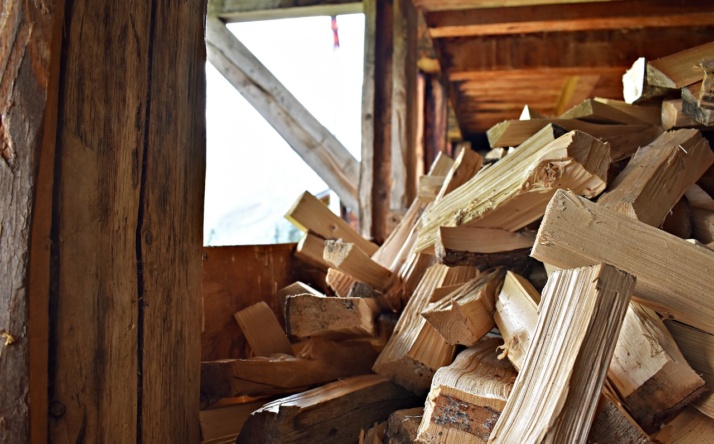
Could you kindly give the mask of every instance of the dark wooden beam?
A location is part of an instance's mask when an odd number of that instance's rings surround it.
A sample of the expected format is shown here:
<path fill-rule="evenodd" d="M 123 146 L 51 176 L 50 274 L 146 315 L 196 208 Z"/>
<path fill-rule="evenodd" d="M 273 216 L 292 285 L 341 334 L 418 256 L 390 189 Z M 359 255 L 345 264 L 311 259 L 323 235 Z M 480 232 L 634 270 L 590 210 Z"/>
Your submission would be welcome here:
<path fill-rule="evenodd" d="M 340 198 L 346 207 L 355 212 L 358 212 L 358 197 L 359 163 L 334 135 L 323 126 L 227 28 L 218 18 L 208 18 L 206 40 L 208 59 L 218 70 L 254 107 Z"/>
<path fill-rule="evenodd" d="M 426 11 L 459 10 L 478 8 L 489 8 L 512 7 L 528 5 L 549 4 L 558 4 L 581 3 L 596 1 L 599 0 L 412 0 L 417 7 Z M 602 3 L 622 0 L 600 0 Z"/>
<path fill-rule="evenodd" d="M 493 36 L 474 38 L 446 38 L 436 40 L 442 55 L 442 65 L 451 80 L 464 79 L 474 72 L 518 69 L 523 70 L 540 70 L 568 68 L 580 68 L 580 69 L 629 66 L 639 57 L 643 56 L 649 59 L 657 58 L 714 40 L 714 27 L 673 27 L 664 32 L 657 28 L 647 28 L 627 30 L 588 31 L 552 33 L 539 33 L 514 36 Z"/>
<path fill-rule="evenodd" d="M 604 7 L 603 2 L 519 6 L 513 7 L 483 8 L 453 11 L 438 11 L 427 14 L 426 18 L 431 38 L 484 36 L 531 33 L 569 31 L 582 31 L 616 29 L 631 29 L 647 27 L 700 26 L 714 24 L 714 4 L 704 2 L 699 4 L 683 0 L 637 0 L 620 2 L 614 7 Z"/>
<path fill-rule="evenodd" d="M 208 16 L 220 18 L 227 22 L 236 22 L 316 16 L 331 16 L 363 12 L 362 1 L 358 0 L 209 0 L 208 7 Z"/>

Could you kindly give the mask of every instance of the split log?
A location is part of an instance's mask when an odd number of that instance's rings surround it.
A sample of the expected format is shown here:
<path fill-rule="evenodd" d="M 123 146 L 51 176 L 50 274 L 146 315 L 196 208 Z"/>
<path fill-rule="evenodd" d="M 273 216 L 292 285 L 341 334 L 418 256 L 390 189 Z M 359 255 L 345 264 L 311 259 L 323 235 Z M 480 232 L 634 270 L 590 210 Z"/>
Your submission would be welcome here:
<path fill-rule="evenodd" d="M 460 226 L 456 227 L 439 227 L 434 249 L 438 262 L 450 266 L 469 265 L 484 269 L 503 265 L 511 268 L 523 264 L 529 260 L 529 254 L 535 238 L 535 232 L 525 231 L 512 232 L 504 230 L 488 228 L 479 228 L 467 226 Z"/>
<path fill-rule="evenodd" d="M 699 105 L 698 101 L 702 86 L 701 82 L 682 88 L 681 92 L 682 106 L 683 113 L 700 124 L 709 127 L 714 126 L 714 110 L 710 108 L 706 108 Z"/>
<path fill-rule="evenodd" d="M 493 126 L 486 132 L 491 148 L 515 146 L 520 145 L 537 133 L 544 127 L 550 125 L 556 125 L 568 131 L 577 130 L 611 144 L 612 148 L 619 150 L 624 148 L 619 146 L 623 136 L 634 136 L 645 133 L 651 126 L 643 124 L 611 125 L 593 123 L 572 119 L 559 119 L 510 120 L 504 121 Z M 648 140 L 642 143 L 650 142 Z"/>
<path fill-rule="evenodd" d="M 386 421 L 380 423 L 376 423 L 365 432 L 364 433 L 364 429 L 360 430 L 358 444 L 383 444 L 385 438 L 387 425 Z"/>
<path fill-rule="evenodd" d="M 610 189 L 599 198 L 598 204 L 653 226 L 660 226 L 672 207 L 714 162 L 714 155 L 707 141 L 697 129 L 681 129 L 664 133 L 652 143 L 638 150 L 625 169 L 615 180 Z"/>
<path fill-rule="evenodd" d="M 278 302 L 282 316 L 283 322 L 285 319 L 285 309 L 288 296 L 293 296 L 303 294 L 311 294 L 317 296 L 326 296 L 303 282 L 298 281 L 279 290 L 277 295 L 278 299 Z"/>
<path fill-rule="evenodd" d="M 297 357 L 285 355 L 275 355 L 269 358 L 261 357 L 246 359 L 231 359 L 215 361 L 205 361 L 201 363 L 201 397 L 210 403 L 222 398 L 240 396 L 261 396 L 299 392 L 311 386 L 344 377 L 369 373 L 377 355 L 369 343 L 356 341 L 342 342 L 338 343 L 324 339 L 314 338 L 303 348 Z"/>
<path fill-rule="evenodd" d="M 377 301 L 371 298 L 337 297 L 326 297 L 307 294 L 288 296 L 286 306 L 286 328 L 289 335 L 299 338 L 318 337 L 323 337 L 331 339 L 341 339 L 366 336 L 372 337 L 377 335 L 376 318 L 379 312 L 379 306 Z"/>
<path fill-rule="evenodd" d="M 683 103 L 681 97 L 680 98 L 670 99 L 662 101 L 661 114 L 662 127 L 665 131 L 676 128 L 697 127 L 701 126 L 701 124 L 691 118 L 682 111 Z"/>
<path fill-rule="evenodd" d="M 642 123 L 654 126 L 661 126 L 660 108 L 656 105 L 634 105 L 620 100 L 596 97 L 594 100 L 609 106 L 615 108 L 636 118 Z"/>
<path fill-rule="evenodd" d="M 461 352 L 452 364 L 438 370 L 434 376 L 429 394 L 425 405 L 423 418 L 418 431 L 417 441 L 426 444 L 441 444 L 475 442 L 487 442 L 498 417 L 505 405 L 517 373 L 509 362 L 497 359 L 497 347 L 503 343 L 500 338 L 484 338 L 473 346 Z"/>
<path fill-rule="evenodd" d="M 292 355 L 293 351 L 289 341 L 273 310 L 268 306 L 266 302 L 262 301 L 235 313 L 234 316 L 242 331 L 252 351 L 255 356 L 269 356 L 273 354 L 283 354 Z"/>
<path fill-rule="evenodd" d="M 491 330 L 495 325 L 493 318 L 496 296 L 500 290 L 506 270 L 498 269 L 489 272 L 485 272 L 465 284 L 442 300 L 431 305 L 423 311 L 422 315 L 433 328 L 451 345 L 459 345 L 472 346 Z"/>
<path fill-rule="evenodd" d="M 341 297 L 347 297 L 352 287 L 356 281 L 355 279 L 345 273 L 333 268 L 329 268 L 327 272 L 325 281 L 329 287 L 333 290 L 335 294 Z"/>
<path fill-rule="evenodd" d="M 466 271 L 462 272 L 437 264 L 427 269 L 401 315 L 394 332 L 387 345 L 379 356 L 373 368 L 374 372 L 384 376 L 418 394 L 426 394 L 435 370 L 450 363 L 453 358 L 454 347 L 446 342 L 442 336 L 428 324 L 420 314 L 426 308 L 433 290 L 437 287 L 468 281 L 478 271 L 472 270 L 470 275 Z M 462 269 L 467 267 L 456 267 Z"/>
<path fill-rule="evenodd" d="M 281 444 L 311 442 L 347 443 L 352 444 L 358 439 L 360 429 L 366 429 L 376 422 L 384 421 L 392 411 L 417 405 L 420 401 L 414 394 L 377 375 L 365 375 L 340 380 L 309 391 L 271 402 L 254 412 L 246 422 L 236 442 L 240 444 L 245 443 Z"/>
<path fill-rule="evenodd" d="M 590 444 L 618 443 L 639 444 L 650 444 L 651 441 L 648 436 L 637 423 L 629 414 L 611 388 L 606 383 L 597 405 L 596 415 L 589 433 L 586 442 Z"/>
<path fill-rule="evenodd" d="M 551 200 L 537 235 L 531 255 L 535 258 L 561 268 L 585 266 L 603 262 L 607 262 L 638 277 L 633 298 L 664 315 L 684 322 L 714 334 L 714 302 L 711 297 L 714 291 L 714 252 L 673 236 L 663 231 L 609 210 L 569 192 L 559 191 Z"/>
<path fill-rule="evenodd" d="M 549 199 L 558 188 L 568 188 L 592 198 L 604 190 L 606 174 L 609 163 L 609 146 L 578 130 L 563 135 L 561 129 L 550 124 L 502 160 L 483 170 L 465 184 L 446 196 L 423 214 L 417 247 L 417 251 L 422 251 L 434 245 L 439 227 L 465 225 L 483 228 L 494 228 L 515 231 L 538 219 L 542 216 Z"/>
<path fill-rule="evenodd" d="M 308 231 L 300 240 L 297 245 L 295 253 L 295 256 L 304 261 L 320 268 L 323 270 L 329 268 L 329 264 L 323 259 L 323 255 L 325 239 L 310 231 Z"/>
<path fill-rule="evenodd" d="M 528 280 L 510 271 L 506 273 L 502 288 L 498 295 L 495 306 L 494 320 L 504 340 L 502 347 L 503 351 L 499 359 L 506 357 L 517 370 L 521 369 L 537 323 L 538 315 L 538 305 L 540 301 L 540 294 Z"/>
<path fill-rule="evenodd" d="M 626 124 L 641 125 L 645 123 L 640 118 L 636 117 L 632 114 L 603 102 L 595 99 L 586 99 L 586 100 L 560 115 L 558 119 L 577 119 L 594 123 L 615 124 Z M 626 104 L 623 106 L 636 107 L 635 105 Z"/>
<path fill-rule="evenodd" d="M 444 183 L 435 200 L 440 200 L 445 196 L 468 181 L 477 174 L 483 165 L 485 159 L 479 154 L 469 147 L 471 146 L 461 147 L 461 148 L 454 159 L 454 163 L 445 177 Z"/>
<path fill-rule="evenodd" d="M 608 378 L 623 400 L 627 409 L 644 431 L 652 433 L 669 420 L 690 403 L 702 394 L 705 383 L 688 364 L 671 335 L 655 312 L 636 303 L 632 303 L 627 312 L 608 373 Z"/>
<path fill-rule="evenodd" d="M 648 63 L 647 70 L 647 80 L 651 85 L 674 89 L 678 89 L 702 80 L 702 72 L 694 68 L 700 65 L 701 61 L 710 58 L 714 51 L 714 42 L 704 44 L 690 48 L 671 55 L 654 60 Z"/>
<path fill-rule="evenodd" d="M 714 418 L 714 392 L 711 391 L 711 387 L 714 387 L 714 335 L 705 332 L 682 323 L 674 321 L 665 321 L 665 325 L 674 338 L 681 352 L 691 366 L 707 383 L 710 389 L 692 404 L 703 413 L 711 418 Z"/>
<path fill-rule="evenodd" d="M 540 300 L 540 295 L 530 282 L 519 275 L 508 272 L 497 301 L 495 318 L 496 323 L 504 339 L 503 352 L 498 358 L 508 357 L 516 369 L 520 369 L 536 328 L 538 317 L 538 304 Z M 647 435 L 625 409 L 607 383 L 603 390 L 596 411 L 596 415 L 586 442 L 592 443 L 613 443 L 617 442 L 640 443 L 644 444 L 649 442 Z"/>
<path fill-rule="evenodd" d="M 397 410 L 390 415 L 387 422 L 387 428 L 385 444 L 413 444 L 416 440 L 418 429 L 423 417 L 424 411 L 424 407 L 417 407 L 410 409 Z"/>
<path fill-rule="evenodd" d="M 374 261 L 363 251 L 356 244 L 343 242 L 339 240 L 327 240 L 325 243 L 325 249 L 323 253 L 323 257 L 328 264 L 340 271 L 347 274 L 357 281 L 365 282 L 380 291 L 383 291 L 391 286 L 395 277 L 391 271 Z"/>
<path fill-rule="evenodd" d="M 508 151 L 506 148 L 500 147 L 498 148 L 493 148 L 487 152 L 484 158 L 485 163 L 488 164 L 494 163 L 502 159 L 507 155 Z"/>
<path fill-rule="evenodd" d="M 490 442 L 585 442 L 594 416 L 598 400 L 619 331 L 627 308 L 634 282 L 634 277 L 609 265 L 603 265 L 553 272 L 544 291 L 537 326 L 521 370 L 505 407 L 492 432 Z"/>
<path fill-rule="evenodd" d="M 652 437 L 657 443 L 668 444 L 706 443 L 711 441 L 712 436 L 714 436 L 714 420 L 691 407 L 686 409 L 678 416 Z"/>
<path fill-rule="evenodd" d="M 367 254 L 372 255 L 377 250 L 378 246 L 362 237 L 343 220 L 338 216 L 330 211 L 326 205 L 308 192 L 304 192 L 297 200 L 293 206 L 284 217 L 299 229 L 304 232 L 312 231 L 324 239 L 342 239 L 343 241 L 356 244 L 358 248 Z"/>

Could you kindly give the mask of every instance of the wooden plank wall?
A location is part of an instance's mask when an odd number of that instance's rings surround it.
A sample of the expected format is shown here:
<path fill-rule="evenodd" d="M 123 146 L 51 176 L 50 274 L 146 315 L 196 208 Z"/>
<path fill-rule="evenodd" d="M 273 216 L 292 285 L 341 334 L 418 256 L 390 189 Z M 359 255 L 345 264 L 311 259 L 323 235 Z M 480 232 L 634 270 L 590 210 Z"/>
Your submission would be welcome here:
<path fill-rule="evenodd" d="M 233 316 L 235 312 L 259 302 L 264 301 L 273 309 L 282 321 L 282 308 L 278 306 L 277 291 L 296 281 L 301 281 L 321 291 L 325 290 L 325 272 L 307 264 L 294 257 L 295 244 L 276 244 L 272 245 L 204 247 L 202 279 L 203 318 L 201 340 L 201 360 L 212 360 L 248 357 L 248 347 L 244 337 Z"/>
<path fill-rule="evenodd" d="M 1 149 L 0 182 L 4 191 L 0 196 L 0 264 L 10 278 L 0 280 L 0 387 L 0 442 L 199 442 L 200 279 L 205 148 L 205 57 L 204 34 L 205 0 L 178 2 L 74 1 L 38 2 L 3 1 L 0 34 Z"/>

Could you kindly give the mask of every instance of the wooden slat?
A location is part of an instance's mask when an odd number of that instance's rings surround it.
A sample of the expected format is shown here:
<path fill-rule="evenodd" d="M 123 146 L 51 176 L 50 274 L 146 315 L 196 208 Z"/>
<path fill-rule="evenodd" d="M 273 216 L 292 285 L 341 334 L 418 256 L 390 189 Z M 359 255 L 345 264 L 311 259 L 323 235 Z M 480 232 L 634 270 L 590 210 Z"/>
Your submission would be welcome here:
<path fill-rule="evenodd" d="M 561 4 L 578 3 L 598 1 L 605 2 L 620 0 L 414 0 L 415 5 L 428 11 L 451 10 L 457 10 L 476 8 L 490 8 L 507 6 L 511 7 L 528 5 L 549 4 Z"/>
<path fill-rule="evenodd" d="M 364 0 L 365 34 L 364 47 L 362 97 L 361 108 L 361 151 L 358 194 L 359 208 L 359 218 L 360 234 L 367 239 L 372 239 L 376 228 L 373 214 L 374 202 L 374 187 L 378 185 L 375 175 L 376 125 L 377 96 L 376 59 L 377 47 L 376 43 L 377 25 L 377 0 Z M 375 210 L 379 216 L 379 210 Z"/>
<path fill-rule="evenodd" d="M 603 262 L 607 262 L 638 277 L 634 294 L 638 301 L 653 308 L 660 313 L 714 334 L 714 305 L 710 296 L 714 290 L 714 251 L 690 243 L 658 229 L 614 212 L 568 192 L 558 191 L 550 202 L 532 250 L 532 257 L 562 268 L 569 268 Z"/>
<path fill-rule="evenodd" d="M 329 132 L 227 28 L 221 21 L 211 17 L 207 22 L 206 36 L 208 59 L 229 82 L 240 92 L 303 159 L 328 185 L 352 211 L 358 212 L 358 197 L 357 185 L 359 178 L 359 163 L 333 134 Z"/>
<path fill-rule="evenodd" d="M 625 1 L 615 7 L 608 8 L 599 3 L 582 3 L 515 6 L 511 7 L 481 8 L 466 10 L 432 12 L 426 15 L 431 38 L 456 37 L 468 37 L 489 35 L 535 33 L 546 29 L 550 32 L 578 31 L 651 27 L 693 26 L 714 24 L 714 6 L 686 4 L 666 0 L 644 1 Z"/>
<path fill-rule="evenodd" d="M 57 113 L 57 102 L 61 25 L 64 21 L 64 1 L 51 1 L 43 4 L 5 0 L 0 3 L 3 18 L 0 22 L 0 86 L 0 187 L 4 192 L 0 194 L 0 269 L 4 270 L 0 284 L 0 384 L 4 393 L 0 398 L 0 441 L 14 442 L 47 442 L 47 428 L 48 340 L 50 233 Z"/>

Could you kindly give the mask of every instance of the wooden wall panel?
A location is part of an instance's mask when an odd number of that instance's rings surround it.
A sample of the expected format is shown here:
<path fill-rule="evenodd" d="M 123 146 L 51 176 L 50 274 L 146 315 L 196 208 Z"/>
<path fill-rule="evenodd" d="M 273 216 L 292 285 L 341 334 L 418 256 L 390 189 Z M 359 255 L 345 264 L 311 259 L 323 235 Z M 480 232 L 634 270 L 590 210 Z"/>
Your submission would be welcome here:
<path fill-rule="evenodd" d="M 323 292 L 326 280 L 324 272 L 301 261 L 294 257 L 295 244 L 276 244 L 271 245 L 211 247 L 205 247 L 202 276 L 203 319 L 201 341 L 201 361 L 248 357 L 248 346 L 233 316 L 234 313 L 258 302 L 265 301 L 277 314 L 283 309 L 278 306 L 277 291 L 296 281 L 301 281 Z"/>

